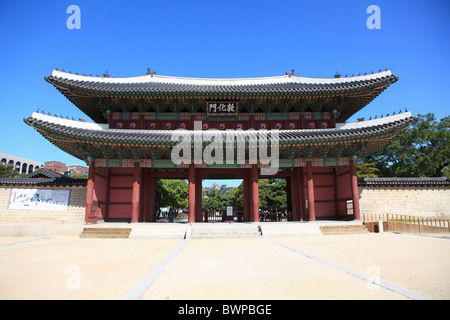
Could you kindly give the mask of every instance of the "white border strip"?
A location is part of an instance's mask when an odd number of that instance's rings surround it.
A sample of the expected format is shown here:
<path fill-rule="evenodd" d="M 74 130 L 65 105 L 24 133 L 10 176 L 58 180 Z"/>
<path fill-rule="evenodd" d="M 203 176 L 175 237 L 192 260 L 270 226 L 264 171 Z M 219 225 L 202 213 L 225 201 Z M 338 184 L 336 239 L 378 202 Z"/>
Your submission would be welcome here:
<path fill-rule="evenodd" d="M 274 243 L 307 257 L 347 273 L 385 288 L 405 296 L 411 299 L 418 300 L 430 300 L 430 299 L 402 288 L 396 286 L 388 283 L 381 280 L 374 282 L 372 278 L 364 274 L 348 268 L 334 263 L 330 261 L 317 257 L 308 253 L 274 240 L 266 238 Z"/>

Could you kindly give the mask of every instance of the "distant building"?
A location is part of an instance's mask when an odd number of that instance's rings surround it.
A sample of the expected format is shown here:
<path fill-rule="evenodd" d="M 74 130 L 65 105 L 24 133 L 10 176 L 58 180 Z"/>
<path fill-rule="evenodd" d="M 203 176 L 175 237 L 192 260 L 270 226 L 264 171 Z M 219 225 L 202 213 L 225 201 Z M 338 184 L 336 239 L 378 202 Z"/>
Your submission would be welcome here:
<path fill-rule="evenodd" d="M 65 163 L 60 162 L 56 161 L 48 161 L 50 162 L 45 162 L 44 167 L 45 165 L 45 168 L 51 171 L 61 174 L 65 171 L 65 167 L 66 167 Z"/>
<path fill-rule="evenodd" d="M 50 162 L 45 162 L 45 168 L 51 171 L 69 176 L 78 175 L 88 175 L 88 168 L 83 166 L 78 165 L 66 166 L 66 164 L 58 161 L 48 161 Z"/>
<path fill-rule="evenodd" d="M 65 172 L 64 170 L 63 174 L 71 176 L 76 175 L 88 175 L 88 171 L 89 171 L 88 167 L 86 167 L 78 165 L 73 165 L 71 166 L 67 166 Z"/>
<path fill-rule="evenodd" d="M 18 173 L 23 174 L 31 173 L 43 167 L 41 162 L 24 158 L 0 152 L 0 154 L 1 164 L 6 166 L 7 165 L 13 165 Z"/>

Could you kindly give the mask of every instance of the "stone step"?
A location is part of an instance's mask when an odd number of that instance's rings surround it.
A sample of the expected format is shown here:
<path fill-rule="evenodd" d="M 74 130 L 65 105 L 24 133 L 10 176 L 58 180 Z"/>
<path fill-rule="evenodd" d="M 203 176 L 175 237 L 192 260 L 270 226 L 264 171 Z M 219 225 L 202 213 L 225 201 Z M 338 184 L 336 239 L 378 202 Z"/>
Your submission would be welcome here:
<path fill-rule="evenodd" d="M 349 234 L 358 234 L 369 233 L 369 232 L 366 226 L 362 225 L 347 225 L 345 226 L 321 226 L 320 229 L 323 235 L 330 235 Z"/>
<path fill-rule="evenodd" d="M 100 227 L 100 228 L 91 227 L 89 228 L 83 228 L 83 232 L 95 232 L 114 233 L 130 233 L 132 229 L 130 228 L 104 228 Z"/>
<path fill-rule="evenodd" d="M 80 238 L 129 238 L 130 232 L 131 232 L 131 228 L 84 228 L 80 235 Z"/>
<path fill-rule="evenodd" d="M 80 233 L 80 238 L 95 238 L 110 239 L 117 238 L 128 239 L 130 235 L 126 234 L 116 234 L 110 233 L 112 234 L 104 233 L 82 233 L 81 235 Z"/>

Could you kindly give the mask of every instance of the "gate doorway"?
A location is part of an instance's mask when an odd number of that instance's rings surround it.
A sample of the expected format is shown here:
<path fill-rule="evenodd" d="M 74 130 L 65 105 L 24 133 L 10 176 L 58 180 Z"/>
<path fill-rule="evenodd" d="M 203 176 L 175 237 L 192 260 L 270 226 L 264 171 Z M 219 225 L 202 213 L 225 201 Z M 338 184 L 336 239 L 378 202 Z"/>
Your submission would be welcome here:
<path fill-rule="evenodd" d="M 258 195 L 258 202 L 253 199 L 253 188 L 251 178 L 251 171 L 247 169 L 238 169 L 234 170 L 224 169 L 196 168 L 194 174 L 190 177 L 188 170 L 155 171 L 143 170 L 141 194 L 141 210 L 140 221 L 147 222 L 209 222 L 232 221 L 246 222 L 267 221 L 299 221 L 302 216 L 299 209 L 305 205 L 299 194 L 299 190 L 303 190 L 303 186 L 289 170 L 283 170 L 276 175 L 268 177 L 259 176 L 257 189 Z M 256 203 L 258 209 L 253 210 Z"/>
<path fill-rule="evenodd" d="M 202 211 L 202 222 L 231 221 L 237 221 L 241 222 L 244 221 L 243 181 L 243 179 L 229 178 L 231 179 L 202 179 L 202 201 L 201 205 Z"/>
<path fill-rule="evenodd" d="M 158 178 L 154 180 L 155 186 L 154 204 L 155 210 L 155 222 L 188 222 L 188 182 L 186 179 L 168 178 Z"/>
<path fill-rule="evenodd" d="M 284 178 L 259 178 L 259 205 L 260 221 L 287 221 L 291 220 L 292 205 L 291 204 L 290 180 L 289 176 Z"/>

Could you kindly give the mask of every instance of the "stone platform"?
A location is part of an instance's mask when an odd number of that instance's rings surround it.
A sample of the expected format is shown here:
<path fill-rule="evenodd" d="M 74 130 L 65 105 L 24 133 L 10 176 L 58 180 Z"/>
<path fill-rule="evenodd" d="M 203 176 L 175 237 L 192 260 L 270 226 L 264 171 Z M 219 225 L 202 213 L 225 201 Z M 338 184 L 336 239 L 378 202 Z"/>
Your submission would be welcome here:
<path fill-rule="evenodd" d="M 345 230 L 344 233 L 360 232 L 363 226 L 361 221 L 328 221 L 302 222 L 256 222 L 252 223 L 236 222 L 180 223 L 138 223 L 134 224 L 126 223 L 99 223 L 94 225 L 84 226 L 84 229 L 120 228 L 127 229 L 131 228 L 129 235 L 129 239 L 184 239 L 188 238 L 197 239 L 226 238 L 250 238 L 270 236 L 292 236 L 321 235 L 330 230 Z M 99 236 L 105 234 L 105 232 L 99 232 Z"/>
<path fill-rule="evenodd" d="M 30 222 L 23 223 L 17 222 L 0 224 L 0 236 L 6 236 L 10 237 L 19 236 L 32 236 L 37 237 L 59 235 L 74 236 L 78 237 L 84 233 L 83 237 L 98 238 L 114 238 L 114 234 L 114 230 L 122 230 L 127 231 L 127 238 L 132 239 L 182 239 L 191 238 L 195 239 L 226 238 L 248 238 L 277 236 L 294 236 L 317 235 L 325 234 L 324 230 L 334 227 L 342 227 L 363 226 L 362 221 L 357 220 L 351 221 L 342 221 L 321 220 L 312 222 L 218 222 L 198 223 L 178 222 L 170 223 L 166 222 L 148 223 L 104 222 L 100 222 L 96 224 L 74 223 L 45 223 L 41 221 L 36 223 Z"/>

